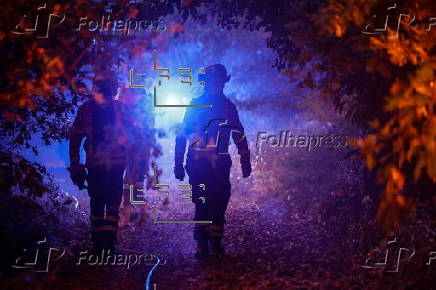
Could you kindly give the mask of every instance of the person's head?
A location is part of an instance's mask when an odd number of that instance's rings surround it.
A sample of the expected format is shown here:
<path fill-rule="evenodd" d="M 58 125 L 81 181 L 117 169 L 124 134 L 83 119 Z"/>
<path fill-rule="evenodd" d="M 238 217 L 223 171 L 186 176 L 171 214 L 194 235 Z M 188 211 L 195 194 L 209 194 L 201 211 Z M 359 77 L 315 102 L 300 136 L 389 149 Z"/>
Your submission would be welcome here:
<path fill-rule="evenodd" d="M 206 92 L 214 94 L 220 94 L 223 90 L 226 82 L 230 81 L 230 75 L 228 75 L 225 67 L 221 64 L 214 64 L 205 68 L 205 73 L 200 75 L 200 80 L 205 82 L 205 88 Z"/>
<path fill-rule="evenodd" d="M 117 94 L 118 87 L 117 86 L 116 80 L 106 78 L 102 79 L 97 79 L 93 81 L 93 97 L 94 101 L 100 105 L 105 105 L 110 103 L 114 100 L 113 99 Z"/>

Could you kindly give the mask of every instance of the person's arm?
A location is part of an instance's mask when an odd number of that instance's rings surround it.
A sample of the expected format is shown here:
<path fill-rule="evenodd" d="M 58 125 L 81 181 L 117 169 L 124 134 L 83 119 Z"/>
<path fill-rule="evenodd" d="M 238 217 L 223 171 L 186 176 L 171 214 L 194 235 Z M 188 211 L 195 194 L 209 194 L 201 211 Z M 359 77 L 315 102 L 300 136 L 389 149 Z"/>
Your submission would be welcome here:
<path fill-rule="evenodd" d="M 185 175 L 184 164 L 185 154 L 187 143 L 187 139 L 186 135 L 189 134 L 190 129 L 189 127 L 192 117 L 192 110 L 189 106 L 185 112 L 182 124 L 178 130 L 175 142 L 175 158 L 174 160 L 175 164 L 174 168 L 174 172 L 176 179 L 183 180 Z"/>
<path fill-rule="evenodd" d="M 139 122 L 135 120 L 135 113 L 132 108 L 129 107 L 121 102 L 117 101 L 116 104 L 123 123 L 123 130 L 125 130 L 125 137 L 128 139 L 127 144 L 127 169 L 125 178 L 128 184 L 133 184 L 142 186 L 146 172 L 148 159 L 145 141 L 142 133 L 149 129 L 143 128 Z"/>
<path fill-rule="evenodd" d="M 85 133 L 84 114 L 84 109 L 83 105 L 79 107 L 77 114 L 70 131 L 69 146 L 69 150 L 70 166 L 77 166 L 80 162 L 80 148 L 82 141 L 85 137 Z"/>
<path fill-rule="evenodd" d="M 86 189 L 85 183 L 87 174 L 84 164 L 80 164 L 80 148 L 82 141 L 86 135 L 86 131 L 84 119 L 84 109 L 83 105 L 79 107 L 77 115 L 73 123 L 70 133 L 69 148 L 70 166 L 68 169 L 70 173 L 70 177 L 73 183 L 78 186 L 79 190 Z"/>
<path fill-rule="evenodd" d="M 232 130 L 232 137 L 233 141 L 237 147 L 240 160 L 243 176 L 245 178 L 251 175 L 251 169 L 250 152 L 248 146 L 247 138 L 246 137 L 244 128 L 239 118 L 239 115 L 235 105 L 234 107 L 233 114 L 233 126 L 236 128 Z"/>

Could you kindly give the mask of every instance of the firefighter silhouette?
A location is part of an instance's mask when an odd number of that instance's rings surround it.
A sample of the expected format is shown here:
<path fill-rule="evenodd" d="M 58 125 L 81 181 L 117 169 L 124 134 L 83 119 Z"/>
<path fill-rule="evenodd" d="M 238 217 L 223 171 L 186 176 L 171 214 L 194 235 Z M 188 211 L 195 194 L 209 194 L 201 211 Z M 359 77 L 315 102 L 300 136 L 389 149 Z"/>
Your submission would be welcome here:
<path fill-rule="evenodd" d="M 192 200 L 195 205 L 194 221 L 212 221 L 212 223 L 196 223 L 194 229 L 194 237 L 197 242 L 196 258 L 203 259 L 209 257 L 209 242 L 212 254 L 220 254 L 224 252 L 222 242 L 225 220 L 225 214 L 231 194 L 230 173 L 232 162 L 228 149 L 231 137 L 237 147 L 241 165 L 243 177 L 249 177 L 251 173 L 250 153 L 244 129 L 240 121 L 236 106 L 223 94 L 224 85 L 231 79 L 224 66 L 220 64 L 215 64 L 205 68 L 205 73 L 198 76 L 205 82 L 204 93 L 199 97 L 192 100 L 190 105 L 212 105 L 212 107 L 187 107 L 181 128 L 176 138 L 174 175 L 177 179 L 183 180 L 185 176 L 185 170 L 189 177 L 189 182 L 192 186 L 193 193 Z M 189 144 L 186 159 L 186 165 L 184 166 L 186 144 Z M 201 189 L 200 184 L 204 184 L 205 188 Z"/>
<path fill-rule="evenodd" d="M 138 132 L 137 128 L 129 116 L 126 106 L 122 103 L 113 99 L 117 92 L 116 80 L 111 79 L 98 79 L 93 82 L 92 100 L 87 101 L 80 106 L 71 129 L 69 149 L 70 161 L 70 173 L 72 181 L 81 189 L 85 187 L 85 181 L 87 181 L 87 188 L 90 199 L 90 233 L 95 252 L 105 249 L 114 249 L 117 238 L 119 215 L 119 209 L 123 192 L 123 175 L 130 157 L 137 152 L 138 144 L 133 144 L 137 141 Z M 84 148 L 86 155 L 85 164 L 80 164 L 80 147 L 83 139 L 85 139 Z"/>

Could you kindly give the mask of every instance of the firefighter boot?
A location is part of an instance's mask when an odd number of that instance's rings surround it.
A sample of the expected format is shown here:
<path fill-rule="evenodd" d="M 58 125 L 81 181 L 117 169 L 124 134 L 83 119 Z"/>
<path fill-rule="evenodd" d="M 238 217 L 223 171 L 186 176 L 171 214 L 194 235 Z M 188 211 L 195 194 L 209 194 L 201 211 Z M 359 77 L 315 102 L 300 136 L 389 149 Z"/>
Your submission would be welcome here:
<path fill-rule="evenodd" d="M 202 225 L 196 225 L 194 231 L 194 238 L 197 242 L 197 249 L 194 255 L 196 259 L 200 260 L 204 260 L 208 258 L 209 256 L 209 249 L 208 245 L 209 233 L 206 225 L 200 224 Z"/>
<path fill-rule="evenodd" d="M 106 214 L 107 213 L 106 217 L 104 221 L 104 226 L 105 244 L 105 248 L 111 250 L 114 254 L 115 250 L 115 245 L 117 241 L 118 226 L 119 218 L 119 205 L 108 205 Z"/>
<path fill-rule="evenodd" d="M 115 247 L 117 240 L 117 233 L 113 231 L 104 231 L 102 232 L 104 240 L 103 247 L 105 248 L 103 249 L 110 250 L 111 253 L 115 253 Z"/>
<path fill-rule="evenodd" d="M 218 255 L 224 254 L 224 249 L 222 245 L 222 241 L 224 229 L 224 227 L 211 224 L 209 229 L 210 231 L 210 244 L 212 253 Z"/>
<path fill-rule="evenodd" d="M 103 232 L 99 231 L 91 231 L 91 239 L 93 246 L 93 247 L 92 251 L 96 254 L 100 254 L 102 251 L 104 247 L 104 241 Z"/>
<path fill-rule="evenodd" d="M 93 251 L 96 253 L 101 253 L 102 250 L 104 246 L 104 242 L 103 231 L 102 233 L 103 227 L 104 219 L 102 216 L 98 215 L 91 215 L 90 217 L 90 221 L 91 225 L 89 230 L 90 230 L 91 241 L 93 245 Z"/>

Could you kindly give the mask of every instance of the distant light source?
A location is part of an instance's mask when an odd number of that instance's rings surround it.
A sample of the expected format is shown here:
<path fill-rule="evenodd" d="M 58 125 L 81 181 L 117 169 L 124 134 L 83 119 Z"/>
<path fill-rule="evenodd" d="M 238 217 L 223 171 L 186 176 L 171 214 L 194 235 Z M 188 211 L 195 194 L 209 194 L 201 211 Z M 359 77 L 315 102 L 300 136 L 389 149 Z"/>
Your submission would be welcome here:
<path fill-rule="evenodd" d="M 175 77 L 168 81 L 163 82 L 161 86 L 157 88 L 156 98 L 158 104 L 171 105 L 189 105 L 191 99 L 200 95 L 203 91 L 203 87 L 199 85 L 194 85 L 190 86 L 187 84 L 182 84 L 179 78 Z M 155 107 L 156 117 L 156 123 L 162 128 L 167 129 L 178 123 L 182 122 L 183 116 L 186 108 L 182 107 Z"/>
<path fill-rule="evenodd" d="M 180 103 L 180 99 L 179 101 L 178 99 L 175 95 L 171 94 L 170 94 L 165 98 L 164 103 L 165 105 L 178 104 Z M 187 99 L 185 98 L 182 99 L 183 102 L 183 99 Z"/>

